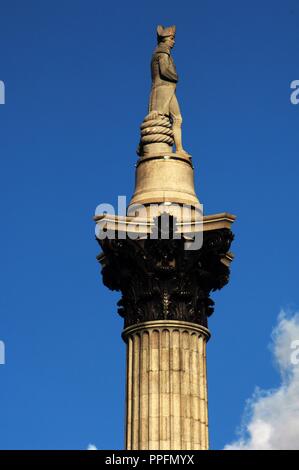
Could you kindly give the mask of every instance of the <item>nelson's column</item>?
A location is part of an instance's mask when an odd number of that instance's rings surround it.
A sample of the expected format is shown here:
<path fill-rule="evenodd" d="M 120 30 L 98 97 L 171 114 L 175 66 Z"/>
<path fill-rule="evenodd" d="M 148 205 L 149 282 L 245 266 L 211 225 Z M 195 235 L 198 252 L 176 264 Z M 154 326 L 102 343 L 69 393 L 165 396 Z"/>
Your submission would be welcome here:
<path fill-rule="evenodd" d="M 97 238 L 103 251 L 97 258 L 102 266 L 103 283 L 110 289 L 120 291 L 122 296 L 118 303 L 118 312 L 124 319 L 124 329 L 121 335 L 127 346 L 126 423 L 126 449 L 138 450 L 145 449 L 185 450 L 208 449 L 208 412 L 206 362 L 206 344 L 210 336 L 208 328 L 208 318 L 213 312 L 213 302 L 210 297 L 210 292 L 222 288 L 229 280 L 229 266 L 233 256 L 229 251 L 233 237 L 231 226 L 235 217 L 225 212 L 202 217 L 202 208 L 194 189 L 193 163 L 191 157 L 183 148 L 181 127 L 182 119 L 179 105 L 175 93 L 178 77 L 171 54 L 175 41 L 175 26 L 167 27 L 157 26 L 157 46 L 152 56 L 151 67 L 152 84 L 148 112 L 141 125 L 141 134 L 137 154 L 135 191 L 125 214 L 118 216 L 98 213 L 95 217 Z"/>

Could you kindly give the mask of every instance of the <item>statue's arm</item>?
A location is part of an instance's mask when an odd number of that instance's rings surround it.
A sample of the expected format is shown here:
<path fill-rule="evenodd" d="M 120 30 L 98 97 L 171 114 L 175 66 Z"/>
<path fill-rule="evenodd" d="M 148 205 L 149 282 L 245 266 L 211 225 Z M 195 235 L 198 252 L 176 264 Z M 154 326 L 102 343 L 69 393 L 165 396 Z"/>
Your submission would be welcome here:
<path fill-rule="evenodd" d="M 178 80 L 178 76 L 172 64 L 169 59 L 168 55 L 166 54 L 160 54 L 159 57 L 159 66 L 160 74 L 161 78 L 166 80 L 171 81 L 176 83 Z"/>

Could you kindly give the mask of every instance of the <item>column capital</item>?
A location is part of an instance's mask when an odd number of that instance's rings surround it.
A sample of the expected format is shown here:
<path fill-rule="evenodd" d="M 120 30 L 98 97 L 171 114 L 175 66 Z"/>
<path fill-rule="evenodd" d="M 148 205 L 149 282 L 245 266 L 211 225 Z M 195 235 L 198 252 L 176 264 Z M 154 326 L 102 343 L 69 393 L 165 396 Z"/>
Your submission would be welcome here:
<path fill-rule="evenodd" d="M 207 318 L 214 312 L 214 303 L 210 296 L 211 292 L 222 288 L 229 280 L 229 265 L 233 255 L 228 251 L 234 236 L 228 227 L 204 230 L 203 237 L 203 246 L 198 250 L 184 250 L 184 238 L 167 240 L 159 239 L 107 239 L 99 240 L 104 253 L 98 257 L 102 267 L 103 282 L 109 289 L 122 292 L 122 296 L 118 303 L 118 312 L 124 319 L 124 327 L 151 321 L 169 320 L 193 323 L 207 328 Z"/>

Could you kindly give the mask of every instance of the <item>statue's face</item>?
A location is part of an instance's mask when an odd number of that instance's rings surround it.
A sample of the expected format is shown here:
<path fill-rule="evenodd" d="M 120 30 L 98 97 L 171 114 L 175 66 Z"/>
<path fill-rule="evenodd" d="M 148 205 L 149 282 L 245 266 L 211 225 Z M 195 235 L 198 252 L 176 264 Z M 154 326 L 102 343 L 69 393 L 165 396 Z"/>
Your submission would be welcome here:
<path fill-rule="evenodd" d="M 173 48 L 175 43 L 175 38 L 172 34 L 172 36 L 169 36 L 165 38 L 164 42 L 171 48 Z"/>

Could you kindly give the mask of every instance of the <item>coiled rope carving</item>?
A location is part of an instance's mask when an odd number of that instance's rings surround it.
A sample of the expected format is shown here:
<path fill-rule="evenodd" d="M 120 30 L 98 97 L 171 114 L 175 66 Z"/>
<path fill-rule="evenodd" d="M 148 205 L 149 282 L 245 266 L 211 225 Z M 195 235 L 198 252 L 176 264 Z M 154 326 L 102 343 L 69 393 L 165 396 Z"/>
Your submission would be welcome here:
<path fill-rule="evenodd" d="M 172 146 L 174 142 L 171 120 L 166 116 L 160 115 L 156 118 L 154 120 L 150 113 L 149 115 L 145 117 L 143 122 L 140 127 L 141 131 L 141 137 L 140 144 L 143 145 L 154 143 L 166 143 Z"/>

